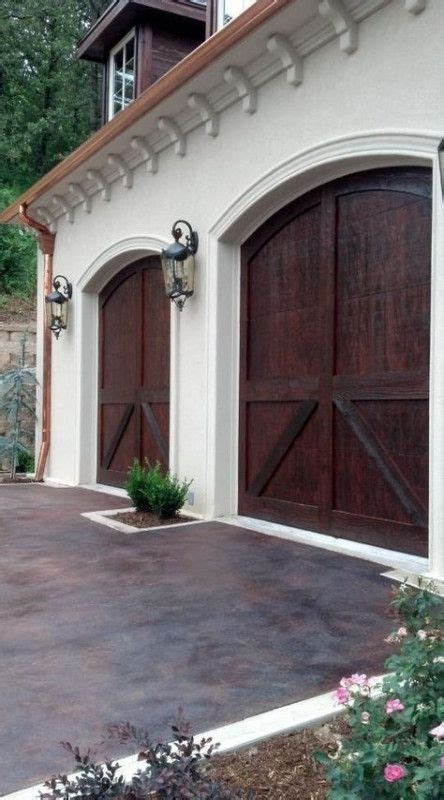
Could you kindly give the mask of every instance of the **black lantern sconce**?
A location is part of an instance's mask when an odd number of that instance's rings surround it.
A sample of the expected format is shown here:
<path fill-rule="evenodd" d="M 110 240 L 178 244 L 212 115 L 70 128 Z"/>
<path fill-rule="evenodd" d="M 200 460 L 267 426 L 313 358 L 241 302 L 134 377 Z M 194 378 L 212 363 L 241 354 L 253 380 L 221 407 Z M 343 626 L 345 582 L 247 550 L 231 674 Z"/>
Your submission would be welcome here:
<path fill-rule="evenodd" d="M 194 292 L 194 281 L 195 261 L 194 256 L 198 248 L 198 235 L 186 220 L 176 220 L 171 231 L 175 241 L 161 253 L 161 258 L 166 294 L 177 306 L 181 312 L 188 297 L 192 296 Z M 183 237 L 183 232 L 179 225 L 185 225 L 189 232 L 185 237 L 186 244 L 179 241 Z"/>
<path fill-rule="evenodd" d="M 68 313 L 68 305 L 72 295 L 72 285 L 63 275 L 57 275 L 53 281 L 53 291 L 46 295 L 45 299 L 47 326 L 55 335 L 57 340 L 61 331 L 67 329 Z"/>

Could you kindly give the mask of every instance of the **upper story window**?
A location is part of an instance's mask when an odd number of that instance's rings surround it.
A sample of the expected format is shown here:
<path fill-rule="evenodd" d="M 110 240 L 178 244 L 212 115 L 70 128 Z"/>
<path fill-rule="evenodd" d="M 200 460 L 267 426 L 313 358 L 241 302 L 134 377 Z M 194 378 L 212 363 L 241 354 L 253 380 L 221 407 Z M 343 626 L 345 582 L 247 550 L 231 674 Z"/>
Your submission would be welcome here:
<path fill-rule="evenodd" d="M 218 5 L 218 17 L 217 26 L 219 30 L 221 28 L 226 24 L 243 12 L 247 8 L 253 4 L 256 0 L 219 0 Z"/>
<path fill-rule="evenodd" d="M 127 106 L 135 99 L 135 31 L 133 30 L 111 50 L 109 64 L 109 95 L 108 118 L 110 119 L 116 114 Z"/>

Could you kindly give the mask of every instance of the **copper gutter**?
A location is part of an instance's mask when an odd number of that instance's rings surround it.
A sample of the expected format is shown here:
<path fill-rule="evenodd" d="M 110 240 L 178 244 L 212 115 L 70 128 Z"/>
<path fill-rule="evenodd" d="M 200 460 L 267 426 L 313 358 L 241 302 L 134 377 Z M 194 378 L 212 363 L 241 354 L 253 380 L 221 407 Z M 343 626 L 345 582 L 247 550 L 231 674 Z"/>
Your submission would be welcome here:
<path fill-rule="evenodd" d="M 42 397 L 42 415 L 41 444 L 36 469 L 35 480 L 42 482 L 50 445 L 51 423 L 51 368 L 52 346 L 51 331 L 44 323 L 43 339 L 43 374 Z M 19 220 L 37 232 L 37 238 L 40 249 L 44 256 L 44 281 L 43 290 L 44 296 L 52 291 L 53 259 L 55 240 L 55 234 L 51 233 L 48 227 L 33 219 L 27 214 L 27 206 L 24 202 L 19 209 Z"/>

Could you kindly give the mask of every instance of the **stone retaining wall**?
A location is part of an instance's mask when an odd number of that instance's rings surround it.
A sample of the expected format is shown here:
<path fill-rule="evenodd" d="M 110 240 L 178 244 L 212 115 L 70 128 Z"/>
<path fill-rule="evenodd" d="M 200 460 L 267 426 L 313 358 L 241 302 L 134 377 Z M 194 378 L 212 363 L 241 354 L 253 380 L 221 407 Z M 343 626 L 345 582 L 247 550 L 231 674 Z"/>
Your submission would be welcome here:
<path fill-rule="evenodd" d="M 36 362 L 36 324 L 34 320 L 27 322 L 0 322 L 0 372 L 6 372 L 11 364 L 15 364 L 20 357 L 23 337 L 26 332 L 26 364 L 29 366 L 34 366 Z M 7 429 L 6 422 L 0 413 L 0 436 L 5 434 Z"/>
<path fill-rule="evenodd" d="M 0 322 L 0 371 L 4 371 L 8 369 L 9 365 L 15 363 L 20 355 L 21 351 L 21 343 L 24 335 L 27 331 L 26 342 L 27 365 L 34 366 L 36 359 L 36 324 L 34 320 L 28 322 Z"/>

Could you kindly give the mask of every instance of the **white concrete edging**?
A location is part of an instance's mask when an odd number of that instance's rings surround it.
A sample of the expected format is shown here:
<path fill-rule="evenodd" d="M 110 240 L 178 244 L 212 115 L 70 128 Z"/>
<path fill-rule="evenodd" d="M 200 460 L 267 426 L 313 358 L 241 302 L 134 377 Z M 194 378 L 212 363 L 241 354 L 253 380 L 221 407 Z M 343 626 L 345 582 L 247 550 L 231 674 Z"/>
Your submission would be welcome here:
<path fill-rule="evenodd" d="M 219 744 L 217 753 L 225 753 L 246 748 L 266 739 L 295 732 L 301 729 L 320 725 L 344 712 L 344 706 L 339 706 L 333 698 L 332 691 L 243 719 L 239 721 L 197 734 L 195 740 L 211 738 L 213 742 Z M 126 781 L 130 781 L 141 765 L 135 754 L 121 759 L 116 759 L 120 765 L 119 774 L 123 775 Z M 38 785 L 3 796 L 3 800 L 38 800 L 40 791 L 44 791 L 43 785 Z M 385 676 L 371 678 L 375 695 L 379 692 L 377 688 Z M 68 776 L 72 779 L 76 774 Z"/>
<path fill-rule="evenodd" d="M 192 519 L 186 520 L 187 513 L 183 512 L 184 521 L 168 524 L 146 527 L 133 526 L 114 519 L 115 516 L 121 513 L 130 513 L 136 510 L 134 507 L 127 507 L 109 510 L 89 512 L 82 512 L 81 515 L 91 521 L 122 533 L 128 534 L 146 532 L 152 532 L 162 530 L 168 530 L 185 526 L 200 524 L 206 520 L 203 519 L 196 519 L 194 515 Z"/>
<path fill-rule="evenodd" d="M 239 515 L 219 517 L 216 521 L 254 531 L 270 536 L 284 539 L 298 543 L 327 550 L 401 570 L 405 573 L 422 575 L 427 579 L 428 559 L 357 542 L 311 531 L 292 527 L 285 525 Z"/>

